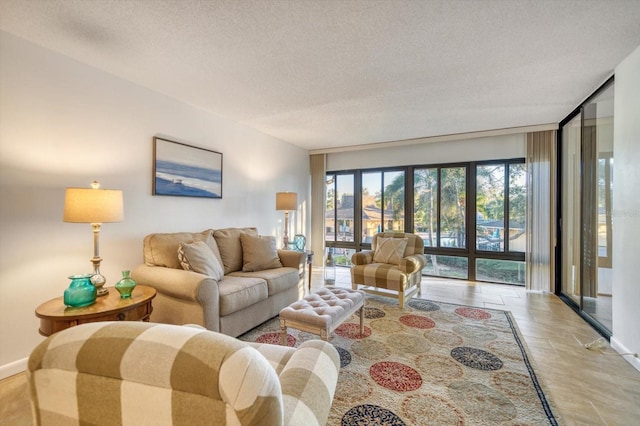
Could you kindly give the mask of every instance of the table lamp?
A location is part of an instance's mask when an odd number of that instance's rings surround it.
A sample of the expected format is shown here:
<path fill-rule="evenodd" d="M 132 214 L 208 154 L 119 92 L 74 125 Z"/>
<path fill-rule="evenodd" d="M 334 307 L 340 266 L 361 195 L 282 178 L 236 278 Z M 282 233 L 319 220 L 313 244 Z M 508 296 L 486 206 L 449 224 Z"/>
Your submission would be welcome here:
<path fill-rule="evenodd" d="M 65 194 L 64 214 L 63 221 L 74 223 L 90 223 L 93 229 L 94 241 L 94 255 L 91 261 L 95 270 L 90 282 L 96 287 L 98 297 L 107 294 L 108 290 L 104 286 L 106 279 L 100 272 L 99 268 L 102 260 L 99 254 L 99 234 L 102 223 L 123 221 L 123 193 L 119 190 L 112 190 L 100 189 L 100 183 L 93 181 L 90 188 L 67 188 Z"/>
<path fill-rule="evenodd" d="M 297 193 L 291 192 L 277 192 L 276 195 L 276 211 L 284 211 L 285 219 L 284 225 L 283 246 L 284 250 L 288 248 L 288 215 L 290 210 L 297 210 Z"/>

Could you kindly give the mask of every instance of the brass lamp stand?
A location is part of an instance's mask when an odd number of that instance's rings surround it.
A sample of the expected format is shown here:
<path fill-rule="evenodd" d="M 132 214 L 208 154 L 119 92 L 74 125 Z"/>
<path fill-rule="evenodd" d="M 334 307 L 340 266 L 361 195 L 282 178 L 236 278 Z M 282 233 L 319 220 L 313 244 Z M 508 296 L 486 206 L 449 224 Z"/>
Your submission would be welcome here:
<path fill-rule="evenodd" d="M 276 195 L 276 210 L 280 211 L 284 211 L 285 219 L 284 223 L 283 242 L 283 248 L 288 249 L 289 242 L 288 235 L 288 216 L 290 210 L 297 210 L 297 193 L 291 192 L 277 192 Z"/>

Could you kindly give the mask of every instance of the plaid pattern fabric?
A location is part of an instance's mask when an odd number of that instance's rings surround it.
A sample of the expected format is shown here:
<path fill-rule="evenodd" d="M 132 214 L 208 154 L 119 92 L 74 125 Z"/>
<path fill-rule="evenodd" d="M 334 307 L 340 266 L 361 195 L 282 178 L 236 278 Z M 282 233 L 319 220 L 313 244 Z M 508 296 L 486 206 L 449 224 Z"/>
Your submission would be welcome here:
<path fill-rule="evenodd" d="M 385 232 L 374 235 L 372 242 L 372 250 L 357 253 L 352 256 L 353 267 L 351 269 L 352 288 L 395 297 L 393 293 L 381 293 L 376 289 L 390 290 L 397 294 L 401 308 L 404 308 L 405 296 L 409 298 L 420 292 L 421 272 L 426 263 L 426 259 L 424 255 L 424 241 L 417 235 L 409 233 Z M 374 254 L 377 247 L 379 238 L 408 238 L 404 254 L 399 264 L 375 263 Z"/>
<path fill-rule="evenodd" d="M 305 419 L 304 424 L 324 424 L 328 415 L 328 406 L 325 411 L 307 401 L 293 404 L 311 408 L 302 410 L 296 407 L 291 414 L 284 411 L 297 397 L 308 398 L 307 393 L 330 395 L 330 407 L 337 380 L 339 362 L 336 350 L 325 342 L 314 343 L 313 350 L 305 349 L 270 350 L 269 344 L 260 349 L 231 337 L 199 328 L 139 322 L 100 322 L 76 326 L 52 335 L 35 348 L 30 357 L 27 372 L 35 425 L 186 425 L 209 424 L 232 425 L 282 425 L 294 414 Z M 305 378 L 284 382 L 284 375 L 292 362 Z M 269 359 L 259 353 L 272 354 Z"/>
<path fill-rule="evenodd" d="M 399 264 L 404 255 L 405 249 L 407 244 L 408 238 L 377 238 L 377 245 L 374 254 L 374 261 L 380 263 Z"/>
<path fill-rule="evenodd" d="M 364 251 L 354 253 L 352 256 L 351 260 L 354 265 L 365 265 L 373 262 L 373 256 L 374 252 L 373 251 L 363 250 Z"/>
<path fill-rule="evenodd" d="M 375 251 L 377 247 L 378 238 L 408 238 L 408 242 L 404 253 L 404 257 L 411 255 L 420 254 L 424 254 L 424 241 L 417 235 L 411 233 L 393 232 L 383 232 L 377 234 L 373 236 L 372 243 L 372 251 L 376 252 Z"/>

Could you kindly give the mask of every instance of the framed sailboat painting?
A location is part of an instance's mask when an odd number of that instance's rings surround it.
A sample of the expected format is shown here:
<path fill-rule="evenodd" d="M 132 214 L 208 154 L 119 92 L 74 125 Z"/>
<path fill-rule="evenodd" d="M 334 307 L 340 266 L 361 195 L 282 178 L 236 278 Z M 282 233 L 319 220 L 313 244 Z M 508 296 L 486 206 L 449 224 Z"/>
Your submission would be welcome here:
<path fill-rule="evenodd" d="M 222 198 L 222 153 L 158 137 L 154 137 L 153 195 L 180 196 L 210 198 Z"/>

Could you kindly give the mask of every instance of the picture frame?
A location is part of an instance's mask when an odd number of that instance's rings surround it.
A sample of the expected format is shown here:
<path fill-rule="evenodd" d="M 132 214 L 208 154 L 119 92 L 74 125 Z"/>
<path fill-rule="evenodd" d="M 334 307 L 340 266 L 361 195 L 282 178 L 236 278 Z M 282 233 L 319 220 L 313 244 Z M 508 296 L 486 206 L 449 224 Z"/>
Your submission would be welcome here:
<path fill-rule="evenodd" d="M 152 195 L 210 198 L 222 199 L 222 165 L 223 155 L 219 152 L 194 146 L 160 137 L 153 137 L 153 164 Z"/>

